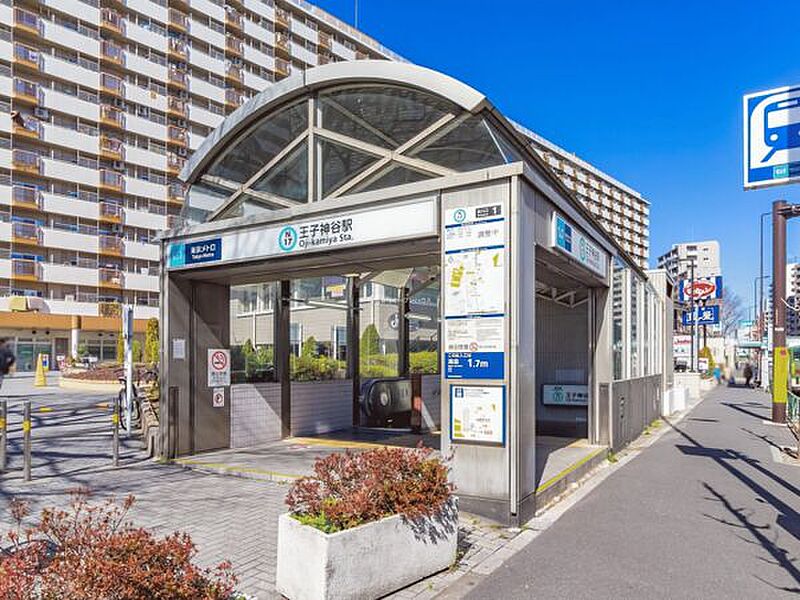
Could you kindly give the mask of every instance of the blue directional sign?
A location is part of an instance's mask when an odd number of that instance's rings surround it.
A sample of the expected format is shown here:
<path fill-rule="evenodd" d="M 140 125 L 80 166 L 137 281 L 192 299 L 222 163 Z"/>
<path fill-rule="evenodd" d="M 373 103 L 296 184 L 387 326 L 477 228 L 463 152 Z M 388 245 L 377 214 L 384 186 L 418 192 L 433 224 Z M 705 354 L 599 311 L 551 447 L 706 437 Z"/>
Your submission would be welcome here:
<path fill-rule="evenodd" d="M 684 326 L 689 326 L 694 323 L 697 325 L 712 325 L 719 324 L 720 320 L 720 315 L 719 306 L 701 306 L 695 307 L 696 321 L 693 319 L 690 311 L 686 311 L 682 313 L 682 322 Z"/>
<path fill-rule="evenodd" d="M 790 183 L 800 180 L 800 86 L 789 86 L 750 94 L 743 97 L 744 135 L 743 154 L 744 168 L 744 188 L 755 188 Z"/>
<path fill-rule="evenodd" d="M 451 352 L 445 354 L 445 374 L 447 379 L 504 379 L 504 352 Z"/>

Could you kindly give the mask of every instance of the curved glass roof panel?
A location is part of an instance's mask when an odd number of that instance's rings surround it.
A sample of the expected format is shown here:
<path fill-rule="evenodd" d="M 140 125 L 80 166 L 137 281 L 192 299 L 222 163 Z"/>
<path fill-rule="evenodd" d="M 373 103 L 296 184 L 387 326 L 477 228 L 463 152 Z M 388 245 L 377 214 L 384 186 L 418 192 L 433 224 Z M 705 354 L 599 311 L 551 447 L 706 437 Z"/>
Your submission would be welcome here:
<path fill-rule="evenodd" d="M 410 153 L 411 156 L 460 172 L 470 171 L 505 164 L 519 159 L 512 150 L 513 146 L 481 115 L 472 115 L 456 123 L 444 134 L 422 143 L 420 147 Z"/>
<path fill-rule="evenodd" d="M 357 188 L 357 191 L 370 191 L 404 184 L 417 182 L 436 177 L 436 175 L 426 173 L 397 164 L 393 163 L 368 180 L 361 186 Z"/>
<path fill-rule="evenodd" d="M 222 155 L 208 170 L 206 174 L 239 183 L 243 183 L 252 177 L 266 164 L 278 155 L 283 148 L 308 129 L 308 109 L 306 101 L 290 106 L 263 120 L 239 142 Z"/>
<path fill-rule="evenodd" d="M 447 114 L 456 114 L 459 110 L 453 103 L 440 97 L 415 89 L 392 86 L 380 86 L 376 85 L 344 88 L 320 94 L 322 120 L 321 127 L 372 144 L 387 148 L 396 149 L 422 132 Z"/>
<path fill-rule="evenodd" d="M 297 201 L 306 201 L 308 196 L 308 145 L 304 143 L 298 146 L 263 175 L 250 187 L 254 190 Z"/>
<path fill-rule="evenodd" d="M 323 197 L 327 196 L 347 181 L 353 178 L 378 161 L 378 157 L 323 139 L 320 143 L 320 155 L 323 166 L 322 173 L 322 193 Z"/>

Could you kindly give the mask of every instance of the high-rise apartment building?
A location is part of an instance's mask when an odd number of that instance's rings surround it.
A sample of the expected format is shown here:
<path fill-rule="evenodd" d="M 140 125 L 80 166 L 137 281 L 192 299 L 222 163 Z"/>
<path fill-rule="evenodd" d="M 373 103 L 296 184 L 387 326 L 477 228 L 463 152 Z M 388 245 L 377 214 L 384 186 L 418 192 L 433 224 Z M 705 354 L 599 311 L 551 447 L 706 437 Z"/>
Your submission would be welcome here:
<path fill-rule="evenodd" d="M 114 357 L 122 303 L 134 304 L 137 332 L 158 312 L 158 246 L 152 241 L 158 231 L 177 224 L 185 192 L 177 177 L 187 157 L 228 114 L 257 92 L 297 70 L 334 61 L 373 58 L 404 60 L 366 35 L 302 0 L 0 0 L 0 334 L 14 344 L 19 369 L 33 368 L 36 353 L 45 352 L 56 358 L 84 351 L 102 360 Z M 648 259 L 648 204 L 639 194 L 523 127 L 519 127 L 545 160 L 643 267 Z"/>
<path fill-rule="evenodd" d="M 714 277 L 722 274 L 719 242 L 714 240 L 707 241 L 687 242 L 673 245 L 669 251 L 658 257 L 658 268 L 666 269 L 675 283 L 680 279 L 688 279 L 691 275 L 691 266 L 694 262 L 694 278 Z"/>
<path fill-rule="evenodd" d="M 532 146 L 556 173 L 567 187 L 575 193 L 578 198 L 601 224 L 633 258 L 641 268 L 647 269 L 649 257 L 649 202 L 638 192 L 627 186 L 578 157 L 520 125 L 515 123 L 518 130 L 531 141 Z"/>
<path fill-rule="evenodd" d="M 157 315 L 159 247 L 153 241 L 156 232 L 177 224 L 184 193 L 177 177 L 187 157 L 226 116 L 256 92 L 299 69 L 332 61 L 365 58 L 400 58 L 362 34 L 306 2 L 190 0 L 3 0 L 0 4 L 0 333 L 16 347 L 19 369 L 31 368 L 39 351 L 60 357 L 76 353 L 83 343 L 88 353 L 101 359 L 114 358 L 121 303 L 134 303 L 138 331 L 143 331 L 144 319 Z"/>

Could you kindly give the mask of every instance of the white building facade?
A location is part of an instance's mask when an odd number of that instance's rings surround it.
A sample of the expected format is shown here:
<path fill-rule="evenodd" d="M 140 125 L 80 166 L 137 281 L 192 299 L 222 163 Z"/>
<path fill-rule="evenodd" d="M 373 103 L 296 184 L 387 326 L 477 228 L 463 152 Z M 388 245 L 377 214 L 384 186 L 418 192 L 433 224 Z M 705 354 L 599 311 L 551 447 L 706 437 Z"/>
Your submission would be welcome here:
<path fill-rule="evenodd" d="M 669 251 L 659 257 L 657 263 L 659 269 L 665 269 L 676 282 L 681 279 L 687 279 L 691 277 L 691 264 L 694 263 L 694 277 L 697 278 L 718 276 L 722 274 L 719 242 L 715 240 L 688 242 L 673 245 Z"/>

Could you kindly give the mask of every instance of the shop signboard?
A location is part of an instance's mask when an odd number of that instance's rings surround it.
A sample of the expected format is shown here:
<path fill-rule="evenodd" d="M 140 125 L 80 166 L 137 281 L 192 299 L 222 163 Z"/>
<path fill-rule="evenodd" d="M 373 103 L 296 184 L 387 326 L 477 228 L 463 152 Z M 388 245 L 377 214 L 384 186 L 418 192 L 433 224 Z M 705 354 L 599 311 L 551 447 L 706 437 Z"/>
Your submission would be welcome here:
<path fill-rule="evenodd" d="M 603 278 L 606 279 L 609 258 L 608 254 L 559 214 L 554 213 L 552 227 L 552 246 Z"/>
<path fill-rule="evenodd" d="M 679 282 L 679 301 L 682 303 L 689 303 L 693 299 L 694 301 L 716 299 L 721 299 L 723 295 L 723 283 L 721 275 L 716 277 L 697 278 L 693 281 L 689 279 L 681 279 Z"/>
<path fill-rule="evenodd" d="M 442 290 L 444 294 L 444 326 L 445 376 L 449 379 L 504 379 L 506 252 L 506 224 L 503 202 L 457 207 L 444 211 L 443 243 L 444 257 Z"/>
<path fill-rule="evenodd" d="M 682 357 L 689 357 L 691 353 L 692 339 L 690 335 L 682 334 L 675 334 L 673 337 L 673 355 L 675 358 Z"/>
<path fill-rule="evenodd" d="M 743 99 L 743 155 L 744 189 L 754 189 L 797 182 L 800 178 L 800 86 L 795 85 L 777 88 L 745 95 Z"/>
<path fill-rule="evenodd" d="M 682 314 L 682 324 L 685 326 L 698 325 L 715 325 L 720 323 L 720 315 L 719 306 L 715 305 L 713 306 L 703 306 L 695 307 L 694 312 L 695 316 L 693 319 L 691 311 L 684 311 Z"/>
<path fill-rule="evenodd" d="M 205 266 L 209 263 L 221 263 L 256 259 L 387 242 L 436 234 L 437 224 L 436 199 L 432 197 L 409 202 L 369 209 L 339 212 L 326 216 L 230 231 L 214 238 L 172 242 L 167 249 L 167 263 L 169 269 L 188 268 L 196 266 Z"/>
<path fill-rule="evenodd" d="M 208 361 L 207 365 L 208 383 L 208 387 L 213 388 L 230 385 L 230 350 L 226 349 L 208 349 Z"/>
<path fill-rule="evenodd" d="M 454 385 L 450 386 L 450 436 L 452 442 L 500 445 L 505 445 L 505 388 L 501 386 L 487 386 Z"/>

